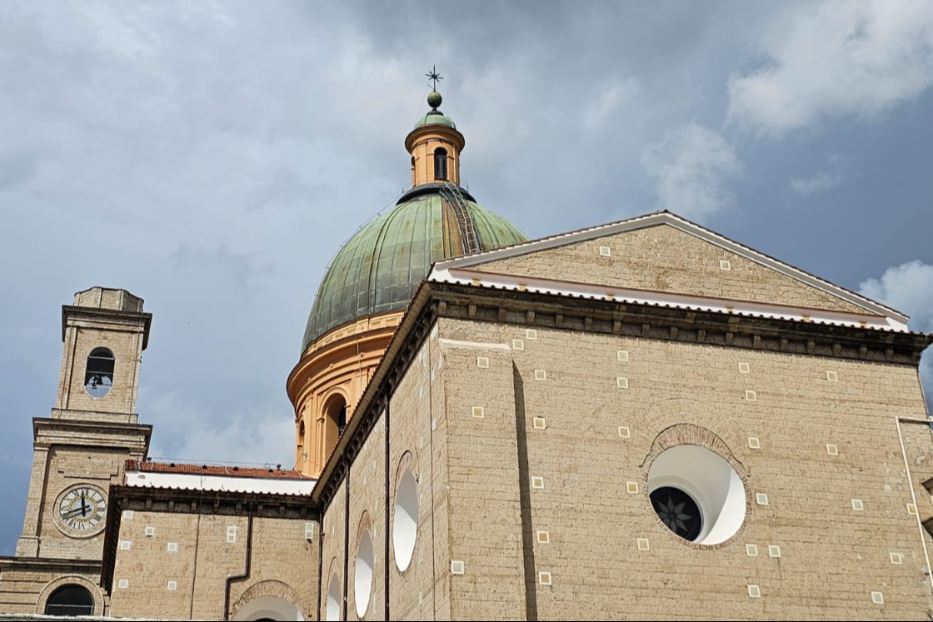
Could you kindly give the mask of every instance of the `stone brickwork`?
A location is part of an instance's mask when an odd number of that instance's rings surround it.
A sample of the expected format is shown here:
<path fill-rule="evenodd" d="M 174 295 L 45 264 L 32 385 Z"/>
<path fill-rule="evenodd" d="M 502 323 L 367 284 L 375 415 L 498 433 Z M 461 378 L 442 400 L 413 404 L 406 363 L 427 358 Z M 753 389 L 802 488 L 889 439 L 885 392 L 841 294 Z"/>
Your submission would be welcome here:
<path fill-rule="evenodd" d="M 223 619 L 226 601 L 232 614 L 245 609 L 251 600 L 261 598 L 278 598 L 290 602 L 307 617 L 317 599 L 317 540 L 306 538 L 306 521 L 257 517 L 253 519 L 252 557 L 248 576 L 241 577 L 246 571 L 249 519 L 245 516 L 230 516 L 205 513 L 180 513 L 124 511 L 120 526 L 109 615 L 115 616 L 167 619 Z M 230 582 L 229 600 L 226 594 L 228 578 Z"/>
<path fill-rule="evenodd" d="M 833 311 L 872 314 L 868 310 L 670 226 L 664 224 L 571 244 L 551 249 L 480 264 L 479 270 L 492 272 L 610 286 L 724 299 L 776 304 Z"/>
<path fill-rule="evenodd" d="M 448 397 L 451 559 L 467 558 L 463 576 L 452 576 L 452 617 L 522 618 L 530 606 L 543 619 L 712 617 L 716 618 L 924 619 L 932 607 L 927 562 L 917 514 L 933 516 L 933 507 L 920 482 L 931 476 L 929 428 L 913 424 L 906 440 L 913 474 L 906 471 L 896 417 L 922 419 L 926 416 L 916 368 L 553 330 L 533 330 L 513 325 L 440 320 L 440 337 L 456 342 L 509 344 L 511 351 L 446 348 L 443 380 Z M 747 515 L 739 534 L 721 545 L 708 547 L 682 541 L 658 520 L 647 497 L 647 473 L 653 453 L 682 440 L 730 452 L 747 474 Z M 519 550 L 522 518 L 534 535 L 523 566 Z M 526 442 L 527 469 L 514 419 L 517 405 Z M 523 569 L 532 558 L 536 586 L 528 593 Z M 503 603 L 478 615 L 483 602 L 499 598 Z M 477 355 L 489 358 L 488 367 L 477 365 Z M 483 407 L 483 417 L 474 417 L 472 406 Z M 522 488 L 530 502 L 522 509 Z"/>
<path fill-rule="evenodd" d="M 319 615 L 321 620 L 329 619 L 327 613 L 328 602 L 331 592 L 332 581 L 336 581 L 336 589 L 337 601 L 340 608 L 340 619 L 343 619 L 345 598 L 346 592 L 344 587 L 346 550 L 345 537 L 346 529 L 346 486 L 342 483 L 337 492 L 324 512 L 321 525 L 323 540 L 321 551 L 322 562 L 320 580 L 320 608 Z"/>
<path fill-rule="evenodd" d="M 0 560 L 0 612 L 7 614 L 20 614 L 26 617 L 44 613 L 47 599 L 58 587 L 68 584 L 77 584 L 88 590 L 93 596 L 95 603 L 94 615 L 103 615 L 106 607 L 106 596 L 99 586 L 100 566 L 98 562 L 76 562 L 68 560 L 46 561 L 8 559 Z"/>

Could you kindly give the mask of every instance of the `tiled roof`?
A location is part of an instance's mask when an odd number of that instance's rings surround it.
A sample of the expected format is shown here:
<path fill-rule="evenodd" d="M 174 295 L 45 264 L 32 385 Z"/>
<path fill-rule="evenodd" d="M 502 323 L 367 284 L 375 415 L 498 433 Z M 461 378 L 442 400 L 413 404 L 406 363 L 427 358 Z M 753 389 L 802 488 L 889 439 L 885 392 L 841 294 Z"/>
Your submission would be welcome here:
<path fill-rule="evenodd" d="M 206 465 L 178 463 L 170 463 L 128 460 L 126 464 L 126 471 L 132 471 L 223 476 L 230 477 L 241 477 L 279 479 L 314 479 L 304 475 L 298 471 L 273 468 L 265 468 L 230 466 Z"/>

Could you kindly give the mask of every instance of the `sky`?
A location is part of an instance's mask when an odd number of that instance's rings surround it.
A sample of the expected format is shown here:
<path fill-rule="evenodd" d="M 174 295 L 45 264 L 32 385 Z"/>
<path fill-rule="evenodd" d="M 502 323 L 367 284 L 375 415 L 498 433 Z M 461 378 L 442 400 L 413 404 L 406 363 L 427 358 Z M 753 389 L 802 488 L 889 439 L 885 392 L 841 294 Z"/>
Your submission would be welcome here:
<path fill-rule="evenodd" d="M 329 259 L 358 226 L 394 203 L 410 181 L 404 137 L 427 107 L 427 70 L 438 65 L 445 111 L 467 138 L 461 164 L 464 181 L 479 202 L 513 221 L 531 238 L 665 209 L 909 314 L 913 330 L 933 332 L 933 174 L 933 2 L 549 2 L 473 3 L 451 2 L 154 2 L 7 0 L 0 5 L 0 292 L 0 423 L 0 499 L 0 554 L 12 554 L 22 521 L 32 448 L 31 417 L 47 417 L 54 400 L 62 350 L 59 314 L 75 292 L 96 285 L 124 288 L 141 297 L 154 317 L 149 345 L 143 356 L 138 408 L 142 422 L 155 426 L 150 455 L 162 459 L 292 465 L 293 416 L 284 381 L 297 360 L 307 315 Z M 933 394 L 933 356 L 920 365 L 929 393 Z"/>

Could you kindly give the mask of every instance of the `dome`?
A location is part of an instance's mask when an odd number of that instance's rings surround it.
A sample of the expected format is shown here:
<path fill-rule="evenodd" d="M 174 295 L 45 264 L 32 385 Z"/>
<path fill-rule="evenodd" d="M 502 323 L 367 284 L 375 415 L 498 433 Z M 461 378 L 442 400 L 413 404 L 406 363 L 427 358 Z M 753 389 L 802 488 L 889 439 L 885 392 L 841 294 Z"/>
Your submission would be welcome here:
<path fill-rule="evenodd" d="M 467 254 L 467 250 L 481 252 L 526 241 L 525 236 L 510 222 L 478 205 L 468 193 L 448 184 L 446 188 L 422 187 L 410 191 L 391 209 L 381 214 L 362 227 L 339 250 L 328 268 L 317 293 L 307 324 L 301 350 L 334 327 L 372 315 L 405 309 L 433 263 L 440 260 Z M 457 215 L 461 210 L 466 215 L 459 224 Z M 470 238 L 477 240 L 472 250 Z"/>
<path fill-rule="evenodd" d="M 452 129 L 456 129 L 456 126 L 452 119 L 438 110 L 435 109 L 427 113 L 416 122 L 415 129 L 431 125 L 441 125 Z"/>

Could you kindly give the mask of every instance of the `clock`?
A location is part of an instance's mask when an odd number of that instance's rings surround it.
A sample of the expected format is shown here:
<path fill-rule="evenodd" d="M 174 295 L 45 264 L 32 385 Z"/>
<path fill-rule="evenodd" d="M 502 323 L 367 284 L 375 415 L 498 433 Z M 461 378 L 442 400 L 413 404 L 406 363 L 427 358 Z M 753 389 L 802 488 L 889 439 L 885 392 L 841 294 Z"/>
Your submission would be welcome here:
<path fill-rule="evenodd" d="M 67 535 L 78 537 L 88 537 L 96 534 L 103 528 L 106 515 L 106 499 L 103 492 L 97 487 L 85 484 L 79 484 L 68 489 L 60 496 L 57 504 L 55 517 L 58 527 Z"/>

